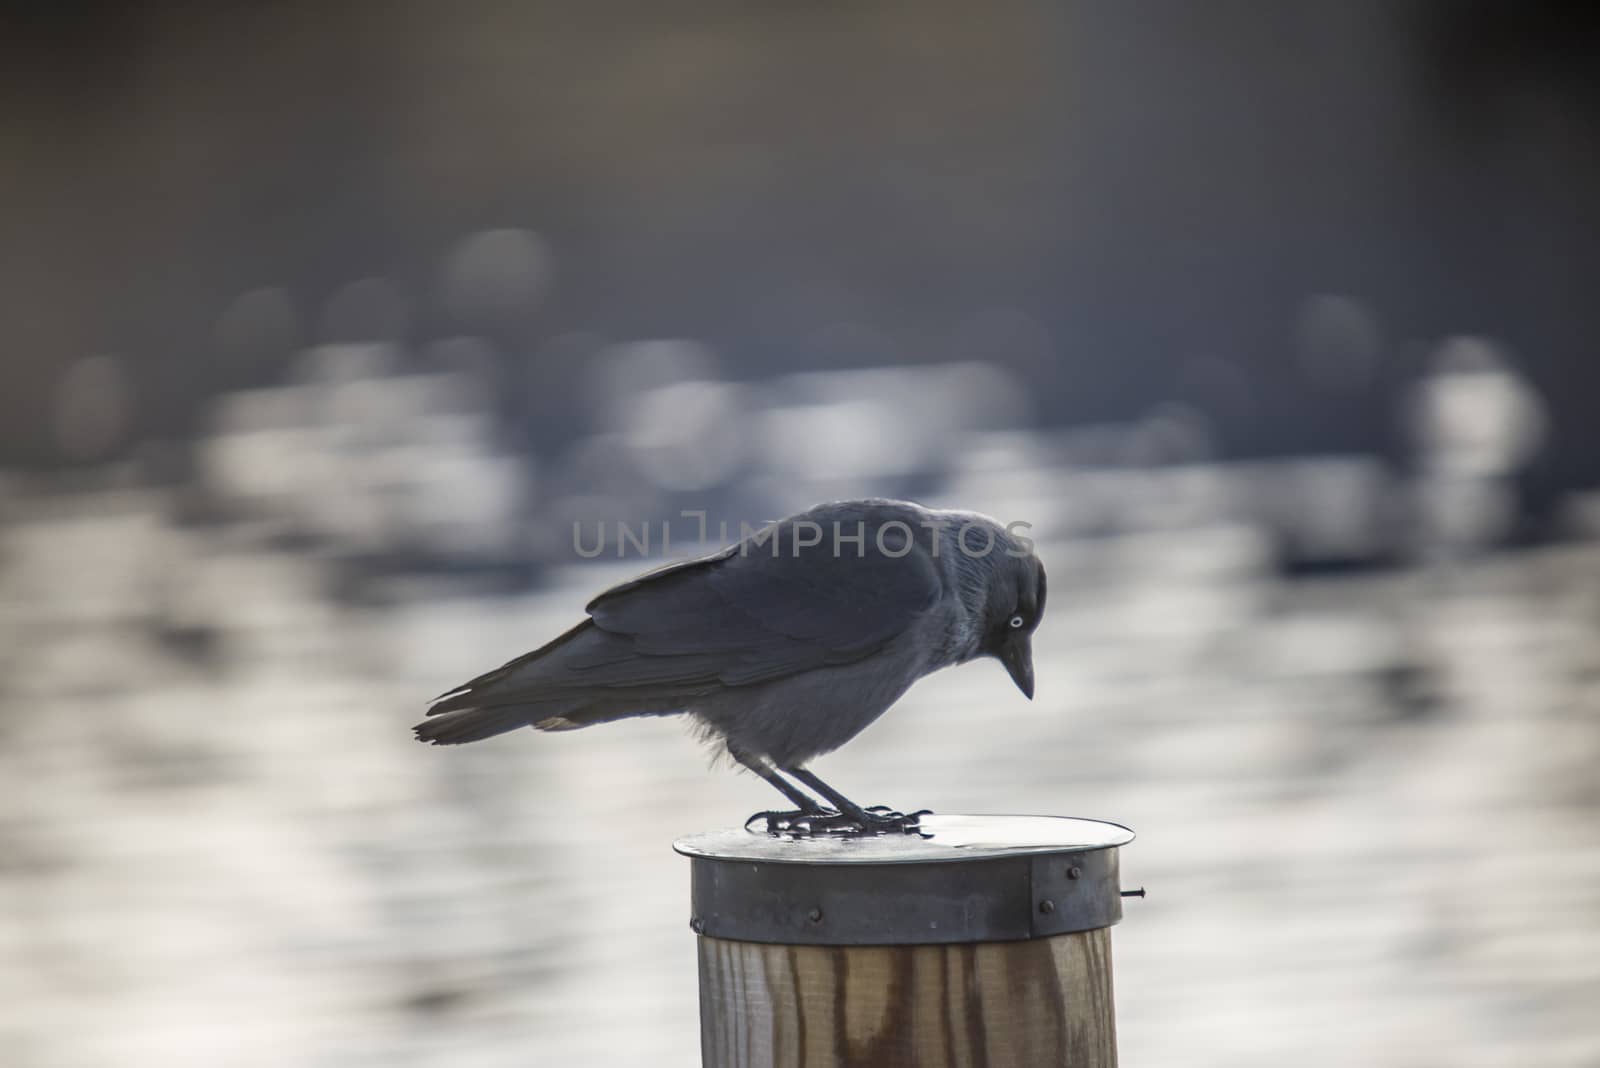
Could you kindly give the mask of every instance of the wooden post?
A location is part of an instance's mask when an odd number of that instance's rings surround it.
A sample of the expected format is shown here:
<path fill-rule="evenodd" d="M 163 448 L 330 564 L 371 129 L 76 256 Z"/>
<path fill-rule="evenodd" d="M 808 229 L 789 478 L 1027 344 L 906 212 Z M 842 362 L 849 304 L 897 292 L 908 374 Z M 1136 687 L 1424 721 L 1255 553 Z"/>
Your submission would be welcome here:
<path fill-rule="evenodd" d="M 1116 1064 L 1109 929 L 1122 915 L 1116 850 L 1134 835 L 1116 824 L 1050 817 L 926 816 L 923 836 L 793 839 L 737 830 L 691 836 L 675 844 L 692 862 L 692 927 L 698 936 L 702 1061 L 707 1068 L 956 1066 L 1110 1068 Z"/>

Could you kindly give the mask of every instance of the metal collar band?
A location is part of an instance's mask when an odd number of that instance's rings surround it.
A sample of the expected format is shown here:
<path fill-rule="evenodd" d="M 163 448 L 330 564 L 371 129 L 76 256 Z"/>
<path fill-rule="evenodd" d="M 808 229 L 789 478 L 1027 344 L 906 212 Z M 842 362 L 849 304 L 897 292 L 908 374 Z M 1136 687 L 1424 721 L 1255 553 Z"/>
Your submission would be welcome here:
<path fill-rule="evenodd" d="M 1117 848 L 1134 837 L 1126 827 L 1099 821 L 1027 816 L 924 816 L 926 838 L 893 836 L 865 839 L 787 839 L 733 830 L 683 838 L 674 847 L 692 860 L 692 926 L 699 934 L 733 940 L 800 945 L 894 945 L 1016 941 L 1112 926 L 1122 917 Z"/>

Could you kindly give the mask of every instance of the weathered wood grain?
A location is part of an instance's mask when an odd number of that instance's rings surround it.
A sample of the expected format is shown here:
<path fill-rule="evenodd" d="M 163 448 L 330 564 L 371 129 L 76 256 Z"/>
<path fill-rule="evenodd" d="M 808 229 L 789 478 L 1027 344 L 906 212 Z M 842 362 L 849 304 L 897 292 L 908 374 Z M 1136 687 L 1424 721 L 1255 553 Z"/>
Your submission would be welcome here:
<path fill-rule="evenodd" d="M 709 1068 L 834 1068 L 845 1066 L 941 1068 L 1110 1068 L 1116 1064 L 1109 928 L 1028 941 L 974 944 L 865 947 L 777 945 L 699 938 L 703 1064 Z"/>

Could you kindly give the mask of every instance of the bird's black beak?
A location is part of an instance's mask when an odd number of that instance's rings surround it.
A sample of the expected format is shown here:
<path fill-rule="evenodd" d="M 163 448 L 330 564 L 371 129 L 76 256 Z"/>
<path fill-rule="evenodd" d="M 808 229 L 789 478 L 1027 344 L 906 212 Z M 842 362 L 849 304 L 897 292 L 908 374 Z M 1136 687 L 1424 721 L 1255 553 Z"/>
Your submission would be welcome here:
<path fill-rule="evenodd" d="M 1017 638 L 1007 641 L 999 654 L 999 658 L 1012 679 L 1024 696 L 1031 700 L 1034 695 L 1034 673 L 1032 660 L 1031 643 L 1027 637 L 1019 635 Z"/>

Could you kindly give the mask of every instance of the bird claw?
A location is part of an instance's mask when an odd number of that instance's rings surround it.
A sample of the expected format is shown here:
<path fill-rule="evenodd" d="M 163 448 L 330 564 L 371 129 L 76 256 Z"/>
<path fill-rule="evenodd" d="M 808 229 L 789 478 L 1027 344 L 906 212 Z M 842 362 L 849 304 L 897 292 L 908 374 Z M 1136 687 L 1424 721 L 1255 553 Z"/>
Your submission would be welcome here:
<path fill-rule="evenodd" d="M 751 825 L 761 822 L 765 823 L 765 833 L 775 836 L 784 835 L 802 837 L 811 834 L 811 821 L 820 818 L 837 817 L 838 813 L 830 809 L 824 809 L 813 812 L 804 810 L 770 811 L 763 811 L 752 814 L 745 822 L 744 827 L 747 832 L 758 833 Z"/>
<path fill-rule="evenodd" d="M 795 811 L 769 811 L 754 813 L 745 823 L 745 829 L 754 833 L 751 825 L 764 820 L 766 833 L 776 837 L 804 838 L 819 837 L 854 838 L 894 834 L 915 835 L 926 838 L 931 837 L 920 829 L 920 817 L 932 814 L 931 810 L 923 809 L 906 814 L 878 804 L 862 810 L 858 814 L 844 813 L 831 809 L 824 809 L 817 812 Z"/>

